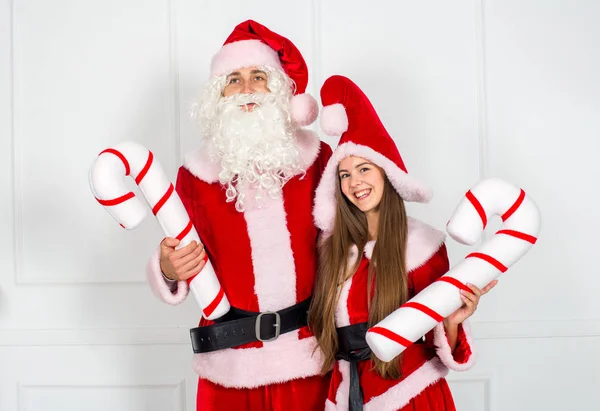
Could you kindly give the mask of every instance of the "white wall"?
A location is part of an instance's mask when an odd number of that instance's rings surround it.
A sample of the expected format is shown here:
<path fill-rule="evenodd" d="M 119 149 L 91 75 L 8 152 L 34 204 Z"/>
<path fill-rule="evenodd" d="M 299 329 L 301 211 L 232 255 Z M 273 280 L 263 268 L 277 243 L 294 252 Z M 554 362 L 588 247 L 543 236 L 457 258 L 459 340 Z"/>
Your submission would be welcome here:
<path fill-rule="evenodd" d="M 497 411 L 590 409 L 600 372 L 600 299 L 595 298 L 600 282 L 593 261 L 597 222 L 593 205 L 599 196 L 592 189 L 600 176 L 600 79 L 600 1 L 564 0 L 379 1 L 315 0 L 302 4 L 278 1 L 118 0 L 0 0 L 0 211 L 0 410 L 194 410 L 196 380 L 192 371 L 188 330 L 196 324 L 198 312 L 191 299 L 177 309 L 158 303 L 145 284 L 143 268 L 149 252 L 163 236 L 152 218 L 132 232 L 123 231 L 93 199 L 87 181 L 87 171 L 97 152 L 123 139 L 137 140 L 153 150 L 173 180 L 182 153 L 194 146 L 195 130 L 187 111 L 206 77 L 211 56 L 238 22 L 251 17 L 293 40 L 304 54 L 311 71 L 310 92 L 317 96 L 319 87 L 330 74 L 343 74 L 353 79 L 367 93 L 399 146 L 410 173 L 431 185 L 436 195 L 430 205 L 410 207 L 411 213 L 442 228 L 465 191 L 483 177 L 499 176 L 523 187 L 539 204 L 545 219 L 537 246 L 503 277 L 501 283 L 482 303 L 474 318 L 474 331 L 480 351 L 474 370 L 449 376 L 459 411 Z M 469 250 L 449 240 L 452 263 L 458 263 Z"/>

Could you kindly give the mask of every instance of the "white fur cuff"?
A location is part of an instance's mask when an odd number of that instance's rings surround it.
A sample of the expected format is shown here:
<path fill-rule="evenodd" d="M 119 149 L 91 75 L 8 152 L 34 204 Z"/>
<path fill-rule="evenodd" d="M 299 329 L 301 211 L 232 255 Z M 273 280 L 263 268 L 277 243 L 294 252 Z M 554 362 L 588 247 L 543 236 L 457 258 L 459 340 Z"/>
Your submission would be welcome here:
<path fill-rule="evenodd" d="M 152 255 L 149 260 L 147 266 L 147 278 L 151 288 L 157 297 L 168 304 L 177 305 L 183 302 L 186 298 L 189 292 L 189 288 L 186 281 L 178 281 L 174 291 L 171 291 L 171 287 L 165 280 L 162 272 L 160 268 L 160 246 Z"/>
<path fill-rule="evenodd" d="M 446 334 L 443 322 L 436 325 L 434 329 L 434 344 L 436 348 L 436 353 L 446 367 L 455 371 L 465 371 L 469 369 L 474 365 L 475 359 L 475 353 L 471 331 L 468 321 L 465 321 L 461 324 L 462 332 L 459 328 L 458 345 L 454 355 L 451 351 Z M 455 356 L 458 350 L 462 351 L 467 348 L 471 351 L 464 362 L 458 362 Z M 461 347 L 460 344 L 467 344 L 468 347 Z M 462 339 L 460 333 L 464 333 L 463 338 Z"/>

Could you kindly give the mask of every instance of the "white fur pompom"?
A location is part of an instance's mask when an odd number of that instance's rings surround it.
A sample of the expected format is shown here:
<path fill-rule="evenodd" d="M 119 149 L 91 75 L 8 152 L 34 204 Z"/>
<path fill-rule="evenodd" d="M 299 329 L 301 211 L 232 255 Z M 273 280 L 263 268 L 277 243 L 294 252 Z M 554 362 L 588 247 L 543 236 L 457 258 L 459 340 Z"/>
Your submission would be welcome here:
<path fill-rule="evenodd" d="M 348 119 L 345 108 L 342 104 L 337 103 L 324 107 L 321 116 L 321 127 L 324 133 L 331 136 L 339 136 L 348 130 Z"/>
<path fill-rule="evenodd" d="M 309 94 L 305 93 L 294 96 L 291 101 L 291 107 L 292 117 L 295 123 L 302 127 L 314 123 L 318 115 L 318 105 L 315 99 Z"/>

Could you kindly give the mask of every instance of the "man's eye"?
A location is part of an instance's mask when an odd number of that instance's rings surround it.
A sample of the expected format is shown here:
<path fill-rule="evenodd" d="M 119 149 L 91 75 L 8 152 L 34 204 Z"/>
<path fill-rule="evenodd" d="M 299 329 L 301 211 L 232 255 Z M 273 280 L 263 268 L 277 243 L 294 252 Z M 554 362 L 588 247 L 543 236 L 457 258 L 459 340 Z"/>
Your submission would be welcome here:
<path fill-rule="evenodd" d="M 237 78 L 231 78 L 230 80 L 229 78 L 228 84 L 235 84 L 239 82 L 239 79 Z"/>
<path fill-rule="evenodd" d="M 256 76 L 255 79 L 255 81 L 266 81 L 266 79 L 262 76 Z"/>

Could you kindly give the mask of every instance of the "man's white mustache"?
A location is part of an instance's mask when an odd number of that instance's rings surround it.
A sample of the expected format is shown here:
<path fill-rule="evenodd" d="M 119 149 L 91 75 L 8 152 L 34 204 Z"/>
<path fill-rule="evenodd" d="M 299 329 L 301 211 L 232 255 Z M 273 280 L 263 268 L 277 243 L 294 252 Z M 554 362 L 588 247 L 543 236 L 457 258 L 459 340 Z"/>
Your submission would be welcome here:
<path fill-rule="evenodd" d="M 263 104 L 267 100 L 268 96 L 266 93 L 255 93 L 251 94 L 237 94 L 227 97 L 222 98 L 221 103 L 224 105 L 231 105 L 242 106 L 253 103 L 259 105 Z"/>

